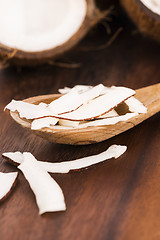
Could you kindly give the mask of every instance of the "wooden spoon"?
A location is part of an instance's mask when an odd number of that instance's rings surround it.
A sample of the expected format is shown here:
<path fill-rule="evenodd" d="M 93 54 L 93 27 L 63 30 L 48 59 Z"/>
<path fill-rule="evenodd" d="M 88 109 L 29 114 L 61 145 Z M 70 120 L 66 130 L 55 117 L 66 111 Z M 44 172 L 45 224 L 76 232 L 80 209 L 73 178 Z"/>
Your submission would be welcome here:
<path fill-rule="evenodd" d="M 57 129 L 45 128 L 38 130 L 31 130 L 31 121 L 24 119 L 20 118 L 18 112 L 10 112 L 13 119 L 23 127 L 30 129 L 30 131 L 50 141 L 63 144 L 81 145 L 86 144 L 91 144 L 103 141 L 121 133 L 129 129 L 142 122 L 146 119 L 159 112 L 160 110 L 160 83 L 146 87 L 136 90 L 136 94 L 135 97 L 141 101 L 148 109 L 147 113 L 143 114 L 139 114 L 139 115 L 132 118 L 127 121 L 117 123 L 113 125 L 103 126 L 90 127 L 77 129 Z M 55 99 L 61 96 L 61 94 L 55 94 L 51 95 L 45 95 L 33 97 L 23 100 L 26 102 L 34 104 L 38 104 L 41 102 L 49 103 Z"/>

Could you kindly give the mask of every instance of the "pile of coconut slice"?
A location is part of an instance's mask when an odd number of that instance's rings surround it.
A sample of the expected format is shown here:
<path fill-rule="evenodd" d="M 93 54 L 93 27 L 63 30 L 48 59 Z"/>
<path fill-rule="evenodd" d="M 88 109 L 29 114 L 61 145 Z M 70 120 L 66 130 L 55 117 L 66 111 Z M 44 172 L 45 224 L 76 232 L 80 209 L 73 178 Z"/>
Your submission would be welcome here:
<path fill-rule="evenodd" d="M 99 154 L 83 158 L 70 161 L 55 163 L 48 162 L 44 161 L 40 161 L 36 160 L 32 154 L 28 152 L 20 153 L 22 152 L 13 152 L 3 153 L 3 156 L 8 159 L 21 170 L 35 195 L 37 204 L 39 209 L 39 214 L 42 214 L 46 212 L 51 212 L 62 211 L 66 210 L 66 206 L 63 191 L 53 178 L 49 174 L 48 172 L 53 173 L 67 173 L 72 170 L 78 170 L 84 168 L 86 168 L 90 166 L 112 158 L 117 158 L 123 154 L 127 150 L 127 146 L 116 145 L 112 145 L 105 151 Z M 18 176 L 18 171 L 13 173 L 0 173 L 0 200 L 5 198 L 8 194 L 13 186 Z"/>
<path fill-rule="evenodd" d="M 13 112 L 17 111 L 22 119 L 23 118 L 31 120 L 31 129 L 36 130 L 41 129 L 46 127 L 53 128 L 60 128 L 64 129 L 69 128 L 84 128 L 92 126 L 96 126 L 111 125 L 115 124 L 121 121 L 126 121 L 131 118 L 141 113 L 146 113 L 147 109 L 141 102 L 134 97 L 135 91 L 129 88 L 123 87 L 105 87 L 102 83 L 96 86 L 78 85 L 72 88 L 65 87 L 64 89 L 59 89 L 59 92 L 63 95 L 48 104 L 42 102 L 37 105 L 21 101 L 12 100 L 5 108 Z M 126 112 L 119 113 L 118 108 L 121 104 L 125 105 Z"/>
<path fill-rule="evenodd" d="M 84 128 L 94 126 L 99 126 L 115 124 L 121 121 L 125 121 L 141 113 L 146 113 L 147 109 L 141 102 L 134 97 L 135 91 L 129 88 L 123 87 L 106 87 L 101 84 L 95 86 L 77 85 L 72 88 L 65 87 L 64 89 L 59 89 L 59 92 L 63 95 L 49 103 L 41 102 L 38 104 L 33 104 L 23 101 L 12 100 L 5 108 L 13 112 L 17 111 L 20 117 L 31 121 L 31 129 L 36 130 L 48 127 L 53 129 L 58 128 L 66 129 L 75 128 Z M 2 155 L 13 162 L 23 173 L 35 195 L 40 214 L 47 212 L 63 211 L 66 210 L 66 206 L 63 193 L 60 187 L 48 173 L 67 173 L 72 170 L 76 170 L 88 167 L 111 158 L 117 158 L 125 152 L 127 148 L 126 146 L 113 145 L 106 150 L 106 151 L 96 155 L 66 162 L 52 163 L 44 161 L 37 161 L 31 153 L 27 152 L 22 153 L 18 152 L 13 153 L 9 152 Z M 0 175 L 0 182 L 5 182 L 5 184 L 0 184 L 0 199 L 5 197 L 12 187 L 17 177 L 17 173 L 6 174 L 2 173 Z M 121 112 L 120 110 L 122 105 L 123 105 Z"/>

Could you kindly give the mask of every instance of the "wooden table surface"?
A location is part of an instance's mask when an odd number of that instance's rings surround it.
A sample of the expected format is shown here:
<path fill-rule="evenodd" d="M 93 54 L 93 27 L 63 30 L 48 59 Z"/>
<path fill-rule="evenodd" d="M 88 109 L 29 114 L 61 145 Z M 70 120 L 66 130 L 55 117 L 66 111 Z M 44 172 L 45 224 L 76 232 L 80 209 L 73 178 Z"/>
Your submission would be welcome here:
<path fill-rule="evenodd" d="M 37 159 L 56 162 L 74 159 L 98 153 L 105 150 L 112 144 L 121 144 L 127 145 L 128 149 L 126 153 L 117 160 L 111 160 L 82 171 L 65 174 L 56 174 L 52 175 L 64 191 L 67 208 L 67 212 L 49 213 L 39 216 L 34 196 L 21 172 L 14 190 L 6 200 L 0 203 L 0 240 L 11 240 L 54 240 L 85 240 L 89 239 L 94 240 L 160 240 L 160 120 L 160 113 L 157 114 L 143 123 L 126 132 L 101 143 L 82 146 L 73 146 L 50 143 L 34 135 L 23 129 L 11 119 L 8 113 L 3 112 L 3 108 L 12 99 L 21 99 L 37 95 L 56 93 L 58 89 L 67 86 L 72 87 L 76 84 L 88 84 L 95 85 L 101 83 L 107 86 L 116 85 L 122 85 L 135 89 L 160 82 L 160 45 L 135 33 L 133 25 L 128 25 L 126 16 L 116 17 L 117 23 L 113 23 L 113 32 L 121 26 L 123 30 L 109 48 L 98 50 L 98 47 L 91 51 L 82 51 L 82 46 L 98 46 L 110 39 L 104 33 L 102 25 L 97 28 L 78 46 L 61 61 L 69 61 L 80 64 L 79 68 L 55 66 L 17 69 L 11 68 L 0 70 L 0 153 L 11 151 L 29 151 L 34 154 Z M 0 155 L 0 172 L 16 171 L 16 167 L 9 164 Z"/>

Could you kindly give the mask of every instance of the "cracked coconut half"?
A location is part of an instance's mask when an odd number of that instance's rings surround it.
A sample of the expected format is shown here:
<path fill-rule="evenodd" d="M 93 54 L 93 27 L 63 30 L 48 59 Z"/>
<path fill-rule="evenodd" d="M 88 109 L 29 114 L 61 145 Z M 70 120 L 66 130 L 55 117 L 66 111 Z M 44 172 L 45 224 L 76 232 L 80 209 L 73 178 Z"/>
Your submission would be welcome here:
<path fill-rule="evenodd" d="M 52 59 L 62 54 L 66 51 L 70 49 L 78 43 L 92 27 L 106 15 L 106 11 L 102 12 L 97 6 L 95 0 L 33 0 L 14 0 L 16 1 L 8 0 L 0 0 L 0 57 L 3 62 L 9 62 L 22 65 L 35 65 L 49 62 Z"/>
<path fill-rule="evenodd" d="M 141 33 L 142 33 L 145 35 L 149 36 L 154 39 L 158 41 L 160 41 L 160 1 L 158 0 L 121 0 L 121 3 L 128 15 L 137 26 Z"/>

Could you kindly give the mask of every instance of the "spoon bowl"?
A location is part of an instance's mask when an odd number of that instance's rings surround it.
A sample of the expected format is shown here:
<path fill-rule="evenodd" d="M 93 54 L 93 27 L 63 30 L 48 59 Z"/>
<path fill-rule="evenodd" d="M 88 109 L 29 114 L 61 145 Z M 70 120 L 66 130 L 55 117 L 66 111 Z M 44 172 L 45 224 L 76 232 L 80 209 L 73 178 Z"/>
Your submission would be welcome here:
<path fill-rule="evenodd" d="M 131 118 L 127 121 L 119 122 L 113 125 L 99 126 L 80 128 L 67 129 L 59 128 L 55 129 L 49 128 L 45 128 L 38 130 L 31 130 L 31 121 L 20 117 L 17 112 L 10 112 L 12 118 L 19 124 L 23 127 L 29 129 L 33 133 L 52 142 L 64 144 L 80 145 L 97 143 L 106 140 L 119 134 L 133 127 L 147 119 L 160 111 L 160 83 L 153 85 L 136 90 L 136 94 L 135 97 L 143 103 L 147 108 L 147 113 L 142 114 L 142 113 L 136 116 Z M 49 103 L 55 99 L 61 96 L 61 94 L 53 94 L 51 95 L 45 95 L 28 98 L 22 101 L 34 104 L 39 104 L 40 102 Z"/>

